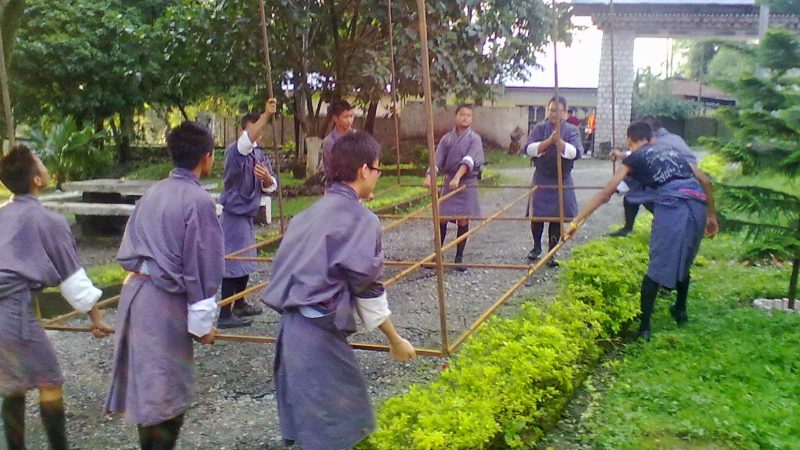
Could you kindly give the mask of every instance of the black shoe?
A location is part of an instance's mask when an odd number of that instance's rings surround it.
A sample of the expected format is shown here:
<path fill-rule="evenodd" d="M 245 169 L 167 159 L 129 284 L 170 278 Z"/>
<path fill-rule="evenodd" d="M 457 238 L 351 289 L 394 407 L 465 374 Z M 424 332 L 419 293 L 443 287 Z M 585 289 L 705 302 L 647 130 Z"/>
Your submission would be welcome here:
<path fill-rule="evenodd" d="M 559 267 L 560 265 L 560 263 L 554 258 L 556 257 L 551 257 L 547 264 L 548 267 L 552 268 Z"/>
<path fill-rule="evenodd" d="M 686 311 L 678 311 L 675 304 L 672 304 L 669 308 L 670 314 L 679 326 L 682 326 L 687 324 L 689 320 Z"/>
<path fill-rule="evenodd" d="M 255 316 L 263 314 L 263 309 L 257 306 L 246 303 L 242 301 L 242 302 L 236 304 L 233 309 L 235 315 L 242 317 Z M 243 304 L 243 306 L 239 306 L 239 304 Z"/>
<path fill-rule="evenodd" d="M 538 260 L 542 252 L 542 248 L 537 246 L 535 246 L 527 255 L 527 259 L 532 262 Z"/>
<path fill-rule="evenodd" d="M 607 236 L 612 237 L 625 237 L 629 235 L 632 231 L 633 230 L 629 229 L 623 227 L 623 228 L 620 229 L 614 232 L 607 234 Z"/>
<path fill-rule="evenodd" d="M 467 268 L 465 267 L 455 267 L 455 270 L 462 273 L 467 271 Z M 455 258 L 454 263 L 459 264 L 463 263 L 463 258 Z"/>
<path fill-rule="evenodd" d="M 217 328 L 222 329 L 238 328 L 243 327 L 248 327 L 252 325 L 253 321 L 252 319 L 244 317 L 240 317 L 236 315 L 232 315 L 232 316 L 224 318 L 219 318 L 217 322 Z"/>

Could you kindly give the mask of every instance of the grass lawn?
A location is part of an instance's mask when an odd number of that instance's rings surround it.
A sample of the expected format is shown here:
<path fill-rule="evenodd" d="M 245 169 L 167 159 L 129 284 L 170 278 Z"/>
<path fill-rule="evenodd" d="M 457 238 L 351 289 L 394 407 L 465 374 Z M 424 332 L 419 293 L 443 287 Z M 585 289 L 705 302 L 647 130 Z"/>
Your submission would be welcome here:
<path fill-rule="evenodd" d="M 11 193 L 9 190 L 8 191 L 4 185 L 0 184 L 0 201 L 4 201 L 11 197 Z"/>
<path fill-rule="evenodd" d="M 504 150 L 490 150 L 485 153 L 486 159 L 486 166 L 497 169 L 502 168 L 526 168 L 530 167 L 530 158 L 520 155 L 510 155 Z"/>
<path fill-rule="evenodd" d="M 653 340 L 648 343 L 634 343 L 623 348 L 621 358 L 607 361 L 613 377 L 606 392 L 593 392 L 594 400 L 580 418 L 584 431 L 580 442 L 590 448 L 615 449 L 791 449 L 800 448 L 800 384 L 797 379 L 800 368 L 800 315 L 772 314 L 749 307 L 749 301 L 758 297 L 784 297 L 788 286 L 789 268 L 743 266 L 735 260 L 742 242 L 725 235 L 705 241 L 694 270 L 689 299 L 690 325 L 679 329 L 665 311 L 671 299 L 659 299 L 653 325 Z"/>

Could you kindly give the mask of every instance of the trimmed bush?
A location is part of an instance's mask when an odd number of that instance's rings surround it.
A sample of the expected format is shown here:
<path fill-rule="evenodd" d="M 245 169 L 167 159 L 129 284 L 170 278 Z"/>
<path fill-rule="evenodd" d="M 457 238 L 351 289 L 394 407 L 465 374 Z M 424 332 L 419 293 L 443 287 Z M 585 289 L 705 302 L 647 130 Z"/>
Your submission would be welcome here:
<path fill-rule="evenodd" d="M 387 400 L 378 409 L 378 430 L 358 448 L 393 449 L 445 449 L 524 448 L 536 443 L 561 414 L 579 381 L 602 352 L 596 340 L 611 336 L 638 314 L 638 292 L 647 259 L 647 235 L 639 230 L 629 239 L 594 241 L 575 249 L 562 275 L 562 289 L 553 304 L 544 307 L 528 302 L 511 318 L 494 317 L 466 342 L 439 379 L 427 385 L 413 385 L 407 394 Z"/>

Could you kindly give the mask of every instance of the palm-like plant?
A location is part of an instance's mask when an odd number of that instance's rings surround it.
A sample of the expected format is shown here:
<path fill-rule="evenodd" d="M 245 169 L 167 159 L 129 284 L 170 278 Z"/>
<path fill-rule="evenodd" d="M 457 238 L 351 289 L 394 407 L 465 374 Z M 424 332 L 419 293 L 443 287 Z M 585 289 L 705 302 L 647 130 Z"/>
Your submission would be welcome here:
<path fill-rule="evenodd" d="M 97 141 L 102 139 L 104 133 L 98 133 L 89 126 L 80 128 L 72 117 L 68 116 L 61 122 L 50 125 L 44 125 L 37 129 L 31 130 L 26 136 L 51 172 L 56 185 L 60 189 L 62 184 L 67 181 L 83 179 L 96 176 L 109 167 L 113 162 L 111 153 L 105 151 Z"/>
<path fill-rule="evenodd" d="M 763 252 L 775 253 L 792 261 L 792 272 L 788 290 L 789 307 L 793 308 L 797 293 L 798 273 L 800 269 L 800 190 L 792 185 L 800 180 L 800 40 L 797 35 L 785 30 L 770 30 L 758 46 L 756 54 L 761 68 L 758 75 L 745 75 L 727 87 L 737 98 L 737 106 L 722 110 L 718 115 L 734 133 L 729 141 L 709 140 L 710 147 L 729 161 L 739 163 L 745 174 L 756 174 L 761 177 L 772 177 L 776 180 L 786 180 L 786 184 L 769 187 L 758 186 L 724 185 L 720 191 L 720 216 L 722 224 L 728 230 L 742 232 L 747 239 Z"/>

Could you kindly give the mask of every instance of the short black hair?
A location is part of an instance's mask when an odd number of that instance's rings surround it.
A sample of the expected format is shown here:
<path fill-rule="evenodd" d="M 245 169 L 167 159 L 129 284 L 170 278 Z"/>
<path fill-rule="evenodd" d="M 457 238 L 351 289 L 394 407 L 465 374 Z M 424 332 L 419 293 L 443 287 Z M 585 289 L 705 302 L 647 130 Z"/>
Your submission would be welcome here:
<path fill-rule="evenodd" d="M 456 109 L 455 111 L 455 115 L 456 115 L 463 109 L 469 109 L 470 111 L 474 111 L 474 108 L 472 104 L 459 104 Z"/>
<path fill-rule="evenodd" d="M 651 115 L 645 115 L 639 120 L 646 123 L 650 125 L 651 129 L 654 131 L 659 129 L 663 127 L 661 123 L 655 116 Z"/>
<path fill-rule="evenodd" d="M 331 105 L 329 112 L 332 116 L 339 116 L 344 112 L 352 110 L 353 108 L 348 102 L 342 99 L 334 101 Z"/>
<path fill-rule="evenodd" d="M 33 152 L 28 148 L 22 144 L 18 144 L 13 147 L 11 151 L 0 159 L 0 180 L 14 195 L 25 195 L 30 193 L 32 180 L 38 173 L 37 163 Z"/>
<path fill-rule="evenodd" d="M 575 109 L 571 107 L 568 110 L 568 114 L 573 114 L 575 113 Z"/>
<path fill-rule="evenodd" d="M 195 169 L 205 155 L 213 152 L 214 146 L 213 136 L 207 127 L 197 122 L 189 121 L 185 121 L 177 127 L 171 130 L 167 138 L 167 146 L 173 161 L 175 167 L 191 170 Z"/>
<path fill-rule="evenodd" d="M 549 110 L 549 105 L 552 103 L 557 102 L 561 104 L 566 111 L 567 107 L 567 104 L 566 99 L 562 96 L 557 96 L 559 97 L 554 96 L 548 101 L 547 106 Z"/>
<path fill-rule="evenodd" d="M 256 122 L 260 119 L 261 115 L 261 114 L 254 112 L 249 112 L 244 115 L 243 116 L 240 123 L 241 129 L 243 130 L 245 129 L 247 124 Z"/>
<path fill-rule="evenodd" d="M 642 121 L 638 121 L 632 123 L 627 129 L 627 137 L 636 142 L 643 140 L 650 141 L 653 136 L 653 132 L 651 126 L 646 122 Z"/>
<path fill-rule="evenodd" d="M 365 132 L 353 132 L 342 137 L 335 143 L 331 152 L 331 164 L 332 180 L 335 182 L 351 182 L 356 180 L 359 169 L 364 165 L 372 166 L 376 160 L 380 160 L 382 153 L 380 145 L 372 136 Z"/>

